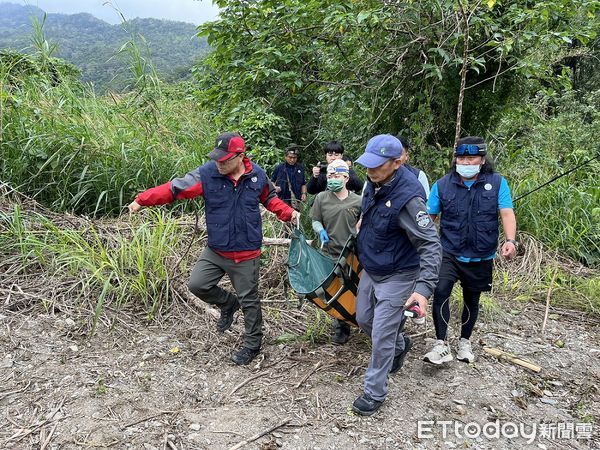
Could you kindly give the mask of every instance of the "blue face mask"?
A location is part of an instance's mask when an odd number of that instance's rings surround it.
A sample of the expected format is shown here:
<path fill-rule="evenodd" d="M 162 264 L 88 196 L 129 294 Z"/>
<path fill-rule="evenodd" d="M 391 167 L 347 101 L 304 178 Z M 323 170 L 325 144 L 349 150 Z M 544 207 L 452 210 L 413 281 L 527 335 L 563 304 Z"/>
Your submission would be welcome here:
<path fill-rule="evenodd" d="M 462 177 L 466 179 L 470 179 L 476 176 L 480 171 L 480 165 L 463 165 L 457 164 L 456 166 L 456 170 L 458 174 Z"/>

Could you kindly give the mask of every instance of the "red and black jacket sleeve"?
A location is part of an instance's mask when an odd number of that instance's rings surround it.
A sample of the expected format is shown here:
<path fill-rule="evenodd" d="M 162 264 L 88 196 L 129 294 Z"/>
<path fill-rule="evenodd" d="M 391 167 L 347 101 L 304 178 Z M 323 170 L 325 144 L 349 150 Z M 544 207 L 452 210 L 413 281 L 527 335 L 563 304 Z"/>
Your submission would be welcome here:
<path fill-rule="evenodd" d="M 175 200 L 190 199 L 203 195 L 203 189 L 198 169 L 193 170 L 181 178 L 176 178 L 171 181 L 149 189 L 141 193 L 136 197 L 135 201 L 142 206 L 147 206 L 162 205 L 170 203 Z"/>

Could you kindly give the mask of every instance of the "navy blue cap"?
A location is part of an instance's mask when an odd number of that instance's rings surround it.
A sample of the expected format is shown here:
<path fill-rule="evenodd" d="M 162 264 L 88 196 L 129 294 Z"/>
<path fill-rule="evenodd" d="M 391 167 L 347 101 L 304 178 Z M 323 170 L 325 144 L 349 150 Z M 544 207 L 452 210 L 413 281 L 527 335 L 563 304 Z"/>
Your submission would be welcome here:
<path fill-rule="evenodd" d="M 397 138 L 389 134 L 385 134 L 375 136 L 368 141 L 365 151 L 355 162 L 369 168 L 375 168 L 381 166 L 389 160 L 399 158 L 403 152 L 403 147 L 401 141 Z"/>

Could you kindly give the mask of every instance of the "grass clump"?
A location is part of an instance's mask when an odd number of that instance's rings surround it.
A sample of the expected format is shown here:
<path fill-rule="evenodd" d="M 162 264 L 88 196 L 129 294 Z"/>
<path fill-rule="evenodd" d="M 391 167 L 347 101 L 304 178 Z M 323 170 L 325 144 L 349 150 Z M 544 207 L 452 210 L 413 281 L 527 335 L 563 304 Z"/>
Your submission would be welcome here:
<path fill-rule="evenodd" d="M 583 96 L 571 91 L 558 99 L 540 95 L 536 102 L 530 102 L 506 115 L 499 124 L 493 145 L 501 173 L 506 175 L 515 197 L 525 194 L 557 176 L 583 163 L 582 167 L 515 202 L 515 210 L 519 229 L 532 234 L 550 249 L 559 250 L 564 254 L 590 267 L 600 267 L 600 186 L 597 181 L 600 170 L 600 149 L 597 140 L 600 130 L 600 90 Z"/>
<path fill-rule="evenodd" d="M 176 274 L 173 273 L 178 260 L 176 251 L 182 240 L 182 231 L 175 220 L 161 210 L 149 211 L 143 222 L 121 230 L 105 229 L 101 231 L 91 223 L 85 228 L 65 228 L 40 215 L 23 215 L 19 206 L 15 205 L 11 212 L 3 212 L 0 216 L 0 243 L 6 258 L 18 258 L 18 263 L 9 275 L 24 275 L 41 271 L 47 276 L 70 277 L 80 279 L 79 300 L 83 302 L 88 298 L 96 298 L 92 305 L 92 334 L 100 316 L 106 307 L 120 308 L 125 305 L 134 305 L 142 308 L 150 321 L 173 299 L 171 284 Z M 185 265 L 176 269 L 185 272 Z"/>

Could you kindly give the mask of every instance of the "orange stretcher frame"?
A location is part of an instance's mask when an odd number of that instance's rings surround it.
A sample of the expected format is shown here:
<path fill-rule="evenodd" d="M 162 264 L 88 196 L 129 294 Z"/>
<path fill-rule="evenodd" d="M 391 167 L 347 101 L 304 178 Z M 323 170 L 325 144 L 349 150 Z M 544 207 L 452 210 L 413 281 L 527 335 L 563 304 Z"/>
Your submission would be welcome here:
<path fill-rule="evenodd" d="M 361 274 L 363 269 L 359 262 L 356 253 L 355 238 L 351 236 L 344 247 L 340 256 L 336 262 L 333 270 L 330 274 L 315 291 L 307 294 L 300 295 L 300 299 L 306 299 L 335 319 L 342 320 L 354 326 L 358 327 L 356 319 L 356 297 Z"/>

